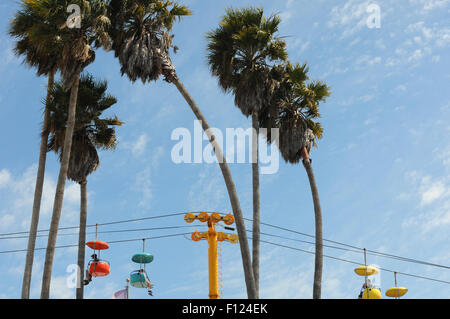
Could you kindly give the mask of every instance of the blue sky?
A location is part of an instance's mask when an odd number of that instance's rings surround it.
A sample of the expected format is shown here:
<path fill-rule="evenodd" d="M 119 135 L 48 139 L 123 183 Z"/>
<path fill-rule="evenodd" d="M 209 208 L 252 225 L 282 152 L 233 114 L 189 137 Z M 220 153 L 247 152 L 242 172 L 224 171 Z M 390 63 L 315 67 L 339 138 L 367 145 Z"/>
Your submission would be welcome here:
<path fill-rule="evenodd" d="M 311 155 L 320 194 L 325 238 L 356 246 L 445 265 L 450 265 L 450 24 L 450 0 L 363 1 L 359 0 L 333 1 L 217 1 L 193 0 L 184 2 L 194 13 L 174 27 L 175 43 L 180 49 L 173 59 L 180 78 L 199 105 L 210 124 L 224 132 L 226 128 L 248 128 L 252 123 L 234 107 L 233 97 L 222 93 L 207 67 L 205 33 L 216 27 L 227 6 L 263 6 L 267 15 L 277 13 L 281 15 L 280 35 L 286 36 L 290 61 L 309 63 L 311 78 L 325 81 L 332 89 L 332 95 L 321 108 L 324 137 Z M 118 62 L 111 53 L 99 51 L 95 62 L 86 69 L 98 78 L 108 80 L 110 91 L 119 101 L 107 114 L 115 114 L 127 124 L 118 129 L 119 144 L 115 152 L 100 152 L 101 167 L 88 179 L 88 224 L 190 211 L 216 211 L 229 214 L 231 208 L 218 164 L 174 164 L 171 158 L 171 149 L 177 143 L 170 138 L 174 128 L 188 128 L 192 133 L 195 118 L 176 88 L 162 81 L 145 85 L 139 82 L 133 84 L 120 75 Z M 2 122 L 0 129 L 0 233 L 27 231 L 29 227 L 38 157 L 42 108 L 46 79 L 39 78 L 12 53 L 13 41 L 6 35 L 9 21 L 18 7 L 17 1 L 7 0 L 0 4 L 0 115 Z M 145 244 L 156 258 L 149 268 L 150 279 L 155 283 L 154 298 L 208 298 L 207 242 L 194 243 L 182 237 L 150 240 Z M 261 221 L 314 235 L 314 215 L 309 185 L 303 166 L 286 164 L 281 159 L 277 174 L 261 176 Z M 311 298 L 314 261 L 313 255 L 270 245 L 261 244 L 261 298 Z M 85 290 L 86 298 L 109 298 L 113 292 L 122 288 L 129 273 L 136 268 L 130 257 L 141 250 L 141 242 L 115 243 L 101 256 L 112 262 L 111 276 L 94 280 Z M 356 298 L 363 280 L 353 273 L 354 265 L 324 258 L 323 298 Z M 246 298 L 239 246 L 223 243 L 223 298 Z M 0 298 L 19 298 L 26 253 L 0 254 Z M 76 248 L 56 251 L 51 292 L 52 298 L 74 298 L 74 290 L 66 287 L 67 265 L 76 263 Z M 399 284 L 410 288 L 405 298 L 448 298 L 450 285 L 398 275 Z M 369 256 L 368 262 L 387 269 L 450 281 L 449 270 Z M 59 166 L 56 156 L 49 153 L 39 229 L 48 229 Z M 252 218 L 251 164 L 230 164 L 245 217 Z M 60 226 L 75 226 L 78 222 L 79 186 L 68 181 Z M 186 225 L 181 216 L 105 227 L 99 230 L 104 230 Z M 194 231 L 194 227 L 176 230 L 104 234 L 101 239 L 109 241 Z M 32 282 L 32 298 L 39 297 L 45 251 L 37 251 Z M 381 10 L 381 28 L 367 28 L 367 6 L 377 2 Z M 326 255 L 363 262 L 363 254 L 325 248 Z M 2 240 L 0 251 L 26 248 L 27 239 Z M 313 245 L 263 236 L 265 240 L 313 251 Z M 393 286 L 393 273 L 381 272 L 382 291 Z M 263 227 L 263 232 L 304 240 L 308 238 Z M 76 244 L 77 235 L 58 237 L 58 245 Z M 146 291 L 131 288 L 131 298 L 148 298 Z M 39 238 L 36 247 L 45 247 L 47 238 Z"/>

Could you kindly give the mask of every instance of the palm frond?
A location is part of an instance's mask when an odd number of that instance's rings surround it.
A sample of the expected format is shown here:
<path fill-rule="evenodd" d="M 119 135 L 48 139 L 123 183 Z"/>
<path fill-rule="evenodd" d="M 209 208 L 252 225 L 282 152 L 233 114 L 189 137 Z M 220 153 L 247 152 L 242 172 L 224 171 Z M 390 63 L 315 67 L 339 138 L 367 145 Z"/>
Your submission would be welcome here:
<path fill-rule="evenodd" d="M 275 88 L 277 84 L 269 74 L 271 69 L 271 64 L 286 60 L 287 54 L 285 41 L 276 36 L 281 19 L 278 15 L 273 15 L 268 18 L 264 17 L 264 11 L 260 8 L 249 7 L 240 9 L 228 8 L 218 27 L 207 34 L 208 46 L 207 60 L 212 74 L 218 78 L 219 86 L 226 92 L 233 92 L 235 96 L 235 104 L 247 117 L 255 111 L 260 113 L 267 107 Z"/>
<path fill-rule="evenodd" d="M 78 103 L 76 111 L 76 121 L 72 144 L 71 155 L 69 166 L 68 177 L 77 182 L 81 182 L 91 173 L 97 169 L 99 162 L 98 154 L 96 149 L 104 149 L 109 150 L 116 149 L 117 141 L 115 128 L 123 124 L 117 116 L 111 117 L 101 118 L 102 113 L 116 103 L 117 99 L 113 96 L 106 93 L 107 89 L 107 82 L 96 80 L 92 75 L 85 73 L 80 78 L 78 97 Z M 61 81 L 54 84 L 52 98 L 49 104 L 50 117 L 49 124 L 50 137 L 48 145 L 48 150 L 53 151 L 62 156 L 66 128 L 68 115 L 68 108 L 70 97 L 70 93 L 65 91 L 64 85 Z"/>

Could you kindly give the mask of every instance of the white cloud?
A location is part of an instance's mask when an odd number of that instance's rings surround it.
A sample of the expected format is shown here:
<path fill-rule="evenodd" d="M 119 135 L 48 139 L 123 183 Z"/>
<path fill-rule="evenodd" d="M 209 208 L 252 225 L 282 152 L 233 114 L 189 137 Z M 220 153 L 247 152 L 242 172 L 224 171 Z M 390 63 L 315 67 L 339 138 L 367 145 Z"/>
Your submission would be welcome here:
<path fill-rule="evenodd" d="M 439 228 L 446 227 L 450 224 L 450 199 L 432 209 L 428 209 L 424 212 L 416 216 L 411 217 L 404 220 L 402 226 L 407 228 L 409 227 L 416 228 L 421 234 L 426 234 Z M 437 231 L 435 234 L 439 234 Z"/>
<path fill-rule="evenodd" d="M 369 125 L 375 124 L 377 120 L 376 118 L 370 118 L 364 121 L 364 125 L 368 126 Z"/>
<path fill-rule="evenodd" d="M 432 57 L 432 62 L 437 63 L 440 61 L 440 56 L 438 55 L 436 55 Z"/>
<path fill-rule="evenodd" d="M 448 28 L 439 29 L 441 30 L 436 31 L 436 45 L 441 48 L 450 45 L 450 28 L 446 27 Z"/>
<path fill-rule="evenodd" d="M 0 229 L 4 229 L 5 230 L 10 229 L 11 225 L 12 227 L 14 223 L 14 215 L 12 214 L 8 214 L 1 212 L 0 217 Z"/>
<path fill-rule="evenodd" d="M 341 33 L 341 39 L 348 37 L 353 35 L 367 25 L 367 20 L 370 15 L 367 10 L 372 1 L 349 0 L 343 5 L 333 7 L 330 13 L 330 18 L 328 22 L 328 27 L 331 28 L 341 27 L 343 29 Z"/>
<path fill-rule="evenodd" d="M 420 49 L 418 49 L 414 51 L 410 57 L 409 55 L 408 62 L 414 62 L 420 60 L 423 56 L 422 50 Z"/>
<path fill-rule="evenodd" d="M 75 183 L 69 183 L 65 188 L 64 197 L 64 201 L 71 204 L 78 204 L 80 201 L 80 189 L 79 184 Z"/>
<path fill-rule="evenodd" d="M 373 57 L 369 55 L 362 55 L 355 61 L 355 65 L 360 66 L 373 66 L 381 63 L 382 59 L 380 56 L 374 57 Z"/>
<path fill-rule="evenodd" d="M 280 17 L 281 17 L 283 22 L 289 21 L 292 16 L 292 12 L 288 11 L 284 11 L 280 13 Z"/>
<path fill-rule="evenodd" d="M 402 84 L 401 84 L 397 86 L 393 89 L 393 92 L 402 92 L 402 93 L 407 91 L 407 89 L 406 85 Z"/>
<path fill-rule="evenodd" d="M 403 227 L 410 227 L 417 228 L 420 233 L 425 234 L 437 228 L 449 225 L 450 221 L 450 176 L 442 176 L 434 178 L 428 175 L 424 176 L 415 171 L 406 174 L 407 180 L 415 186 L 410 192 L 411 198 L 415 197 L 420 199 L 417 208 L 420 213 L 415 215 L 409 216 L 403 221 Z"/>
<path fill-rule="evenodd" d="M 164 147 L 160 146 L 153 151 L 152 160 L 152 166 L 153 168 L 157 168 L 159 165 L 160 160 L 163 156 L 165 152 L 164 151 Z"/>
<path fill-rule="evenodd" d="M 447 189 L 447 188 L 443 181 L 429 182 L 428 178 L 424 178 L 422 183 L 423 183 L 422 187 L 421 188 L 421 205 L 427 205 L 432 203 L 440 198 L 446 193 Z"/>
<path fill-rule="evenodd" d="M 172 116 L 176 113 L 176 107 L 171 104 L 167 105 L 165 105 L 161 107 L 157 113 L 152 118 L 152 122 L 157 123 L 163 122 L 165 120 Z"/>
<path fill-rule="evenodd" d="M 75 289 L 73 288 L 69 288 L 67 282 L 67 278 L 66 276 L 63 276 L 59 277 L 53 277 L 51 281 L 50 294 L 51 298 L 62 299 L 74 299 L 75 295 Z"/>
<path fill-rule="evenodd" d="M 21 174 L 17 176 L 13 176 L 6 168 L 0 171 L 1 180 L 7 183 L 7 187 L 0 188 L 0 195 L 4 195 L 5 200 L 0 203 L 1 218 L 0 229 L 4 230 L 13 226 L 17 230 L 21 230 L 28 229 L 33 205 L 37 165 L 31 165 Z M 46 223 L 51 215 L 52 211 L 56 186 L 56 182 L 52 176 L 46 173 L 44 179 L 43 192 L 41 201 L 40 218 L 40 224 Z M 79 184 L 68 182 L 65 187 L 63 211 L 64 211 L 63 222 L 74 222 L 75 213 L 79 211 Z"/>
<path fill-rule="evenodd" d="M 434 211 L 425 219 L 425 223 L 423 225 L 425 233 L 426 232 L 436 228 L 445 226 L 450 225 L 450 201 L 448 201 L 442 205 L 438 209 Z"/>
<path fill-rule="evenodd" d="M 218 165 L 208 165 L 207 168 L 201 171 L 196 181 L 192 183 L 189 192 L 189 200 L 187 210 L 223 211 L 227 211 L 229 208 L 227 204 L 227 194 L 225 184 L 224 184 L 222 175 L 218 169 Z M 223 206 L 224 202 L 226 206 Z"/>
<path fill-rule="evenodd" d="M 421 7 L 421 8 L 425 13 L 434 9 L 442 8 L 449 4 L 450 2 L 450 0 L 410 0 L 410 3 L 418 5 L 422 6 Z"/>
<path fill-rule="evenodd" d="M 147 168 L 137 174 L 135 179 L 135 183 L 133 187 L 133 189 L 141 193 L 141 199 L 138 204 L 138 206 L 148 208 L 150 201 L 152 197 L 151 181 L 150 176 L 150 168 Z"/>
<path fill-rule="evenodd" d="M 5 169 L 2 169 L 0 172 L 0 188 L 7 187 L 11 180 L 11 175 L 9 171 Z"/>
<path fill-rule="evenodd" d="M 300 52 L 304 52 L 305 51 L 309 48 L 310 44 L 310 43 L 311 42 L 307 41 L 303 43 L 300 48 Z"/>
<path fill-rule="evenodd" d="M 340 105 L 344 106 L 348 106 L 356 104 L 366 103 L 372 100 L 375 96 L 374 94 L 365 94 L 367 95 L 359 96 L 360 97 L 351 96 L 348 98 L 342 101 L 336 102 Z"/>
<path fill-rule="evenodd" d="M 442 165 L 445 167 L 450 169 L 450 143 L 449 145 L 435 149 L 433 152 L 438 160 L 441 161 Z"/>
<path fill-rule="evenodd" d="M 134 156 L 138 157 L 142 155 L 145 151 L 148 142 L 148 138 L 147 134 L 143 133 L 145 134 L 141 134 L 136 141 L 132 144 L 131 149 Z"/>

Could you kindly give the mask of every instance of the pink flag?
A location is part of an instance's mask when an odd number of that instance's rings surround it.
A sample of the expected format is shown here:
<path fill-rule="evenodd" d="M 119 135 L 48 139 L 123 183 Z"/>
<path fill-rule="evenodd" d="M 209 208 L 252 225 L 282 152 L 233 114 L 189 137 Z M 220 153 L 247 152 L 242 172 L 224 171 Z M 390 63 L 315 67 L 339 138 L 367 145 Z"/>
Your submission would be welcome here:
<path fill-rule="evenodd" d="M 120 290 L 114 293 L 110 299 L 128 299 L 127 296 L 127 289 L 123 289 L 121 290 Z"/>

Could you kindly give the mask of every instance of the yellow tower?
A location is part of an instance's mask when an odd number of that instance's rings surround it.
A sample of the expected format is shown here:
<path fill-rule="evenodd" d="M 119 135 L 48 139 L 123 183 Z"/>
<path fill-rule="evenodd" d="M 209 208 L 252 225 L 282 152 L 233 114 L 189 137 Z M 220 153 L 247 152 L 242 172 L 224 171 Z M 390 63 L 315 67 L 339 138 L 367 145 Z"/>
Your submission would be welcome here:
<path fill-rule="evenodd" d="M 228 234 L 221 232 L 216 232 L 214 225 L 222 221 L 227 225 L 232 225 L 234 222 L 234 217 L 230 214 L 223 216 L 218 213 L 212 213 L 211 215 L 206 212 L 202 212 L 197 215 L 193 213 L 187 213 L 184 218 L 187 223 L 191 223 L 197 220 L 207 223 L 208 227 L 208 232 L 203 232 L 203 233 L 196 231 L 192 234 L 192 240 L 197 242 L 203 239 L 208 240 L 208 258 L 209 280 L 209 299 L 219 299 L 219 287 L 218 254 L 217 243 L 220 242 L 227 241 L 231 243 L 238 243 L 238 236 L 234 234 Z"/>

